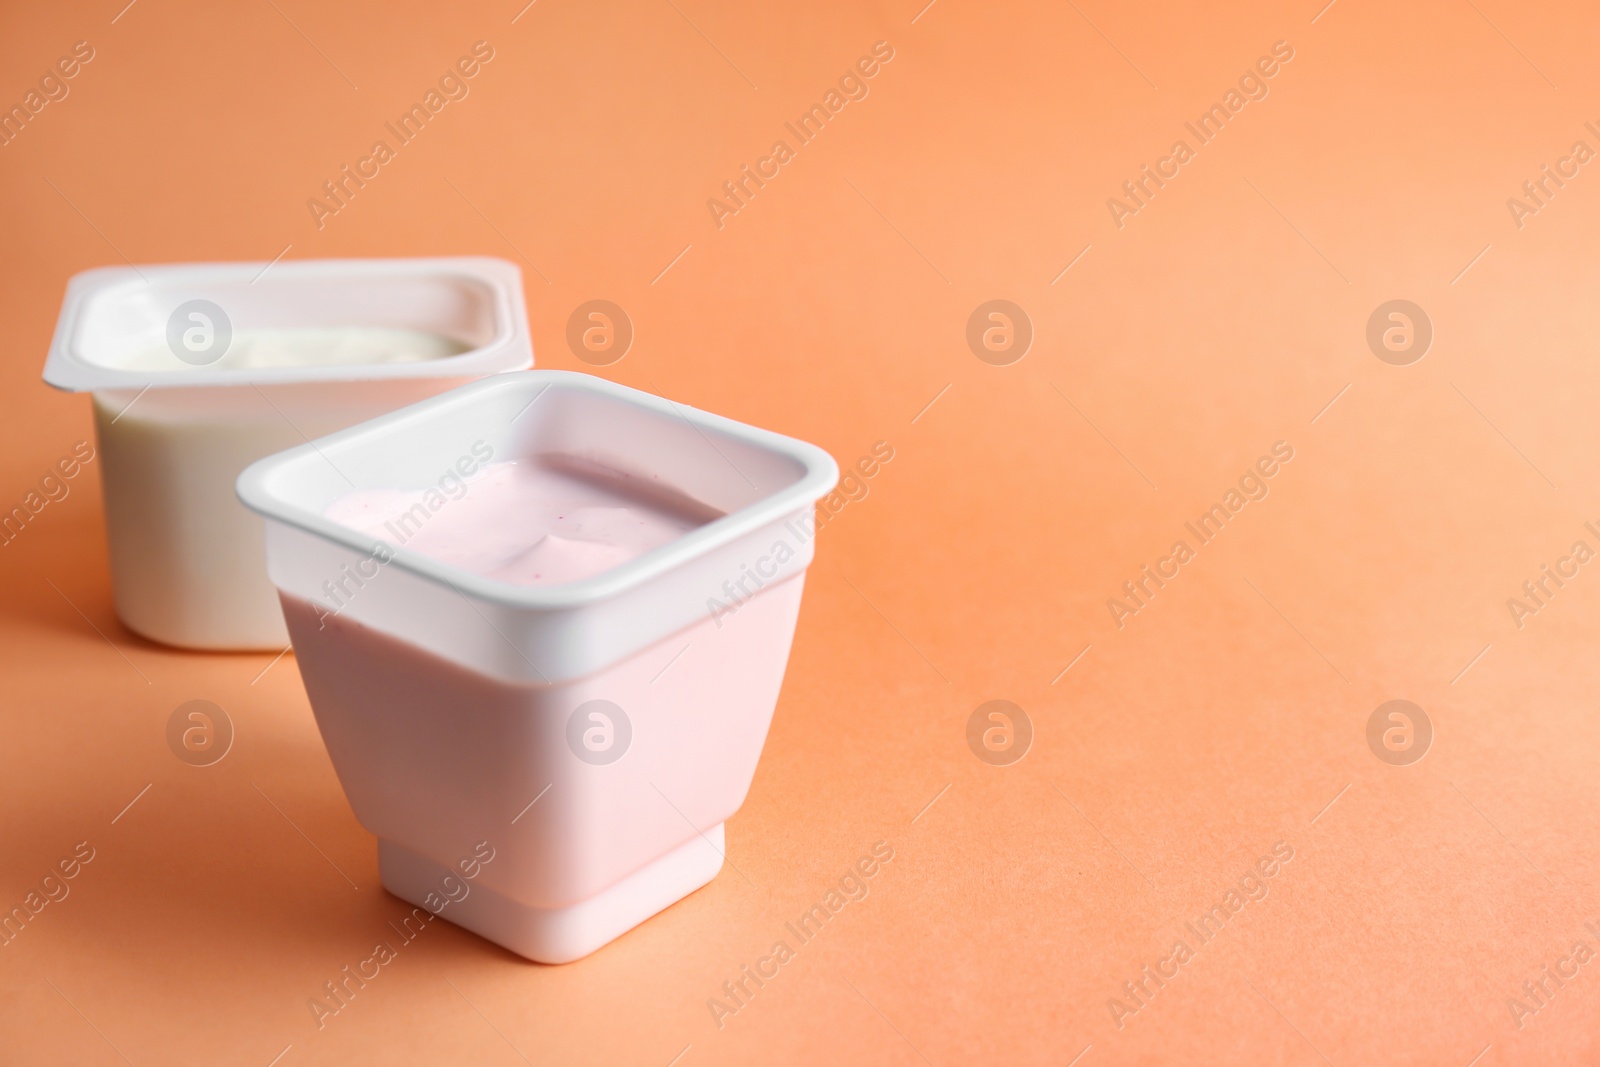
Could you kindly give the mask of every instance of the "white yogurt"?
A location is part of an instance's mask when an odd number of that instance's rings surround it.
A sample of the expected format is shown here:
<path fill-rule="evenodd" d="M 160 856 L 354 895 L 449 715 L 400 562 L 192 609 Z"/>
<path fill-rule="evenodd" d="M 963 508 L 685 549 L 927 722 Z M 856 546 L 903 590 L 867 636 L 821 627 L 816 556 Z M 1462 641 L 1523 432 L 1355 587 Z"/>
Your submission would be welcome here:
<path fill-rule="evenodd" d="M 323 365 L 366 366 L 383 363 L 414 363 L 450 357 L 468 350 L 471 346 L 449 336 L 415 330 L 362 327 L 240 330 L 234 333 L 225 354 L 210 365 L 220 369 L 302 367 Z M 179 359 L 164 342 L 136 349 L 114 366 L 124 370 L 157 372 L 189 370 L 193 366 Z"/>
<path fill-rule="evenodd" d="M 527 367 L 532 361 L 518 268 L 500 259 L 460 258 L 143 266 L 86 271 L 70 280 L 43 377 L 57 388 L 93 392 L 115 605 L 127 627 L 160 643 L 203 649 L 283 649 L 288 638 L 274 588 L 267 575 L 262 523 L 238 503 L 233 486 L 240 471 L 256 460 L 488 374 Z M 216 359 L 188 344 L 191 337 L 220 350 Z"/>

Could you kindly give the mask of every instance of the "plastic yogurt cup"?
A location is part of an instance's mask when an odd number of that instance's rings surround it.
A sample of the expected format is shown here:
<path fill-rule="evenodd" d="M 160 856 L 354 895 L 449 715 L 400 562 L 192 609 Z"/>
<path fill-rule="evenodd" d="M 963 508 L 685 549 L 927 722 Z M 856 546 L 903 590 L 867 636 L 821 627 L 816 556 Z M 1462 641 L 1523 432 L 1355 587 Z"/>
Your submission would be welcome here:
<path fill-rule="evenodd" d="M 281 649 L 287 642 L 282 615 L 265 569 L 261 521 L 238 504 L 233 487 L 239 473 L 254 460 L 494 372 L 526 368 L 533 363 L 519 270 L 501 259 L 463 257 L 171 265 L 96 269 L 71 278 L 44 372 L 44 381 L 63 390 L 92 392 L 116 610 L 129 629 L 162 643 L 201 649 Z"/>
<path fill-rule="evenodd" d="M 711 880 L 723 864 L 723 825 L 745 799 L 778 697 L 813 547 L 812 505 L 838 481 L 835 461 L 814 446 L 578 373 L 535 371 L 495 376 L 258 462 L 238 479 L 239 498 L 266 518 L 267 560 L 319 728 L 356 817 L 377 839 L 382 884 L 391 892 L 533 960 L 555 964 L 584 956 Z"/>

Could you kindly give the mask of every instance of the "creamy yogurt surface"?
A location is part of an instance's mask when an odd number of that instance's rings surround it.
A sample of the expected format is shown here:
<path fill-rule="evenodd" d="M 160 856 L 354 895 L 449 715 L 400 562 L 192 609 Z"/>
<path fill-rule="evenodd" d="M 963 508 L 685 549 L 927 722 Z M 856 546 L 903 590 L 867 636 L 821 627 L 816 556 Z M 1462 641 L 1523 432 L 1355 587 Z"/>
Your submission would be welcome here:
<path fill-rule="evenodd" d="M 368 327 L 244 329 L 234 331 L 222 357 L 205 365 L 217 368 L 264 368 L 318 366 L 354 366 L 393 363 L 414 363 L 453 356 L 469 350 L 471 345 L 444 335 L 416 330 Z M 135 351 L 116 365 L 118 369 L 145 371 L 195 370 L 195 365 L 179 359 L 164 342 Z"/>
<path fill-rule="evenodd" d="M 341 496 L 325 508 L 324 517 L 393 545 L 403 545 L 438 561 L 483 576 L 519 585 L 552 585 L 593 577 L 679 538 L 713 517 L 689 507 L 673 507 L 668 495 L 626 476 L 593 476 L 550 460 L 534 459 L 490 463 L 470 477 L 421 490 L 359 490 Z"/>

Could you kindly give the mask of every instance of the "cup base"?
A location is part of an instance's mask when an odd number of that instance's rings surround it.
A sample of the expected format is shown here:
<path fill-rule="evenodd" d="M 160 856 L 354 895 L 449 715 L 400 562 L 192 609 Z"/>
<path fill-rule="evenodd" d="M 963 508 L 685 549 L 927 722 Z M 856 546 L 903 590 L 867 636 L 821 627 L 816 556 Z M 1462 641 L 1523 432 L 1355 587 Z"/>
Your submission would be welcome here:
<path fill-rule="evenodd" d="M 589 954 L 710 882 L 722 868 L 725 848 L 724 826 L 720 823 L 592 897 L 564 907 L 540 908 L 522 904 L 483 885 L 472 885 L 466 898 L 448 903 L 437 915 L 533 961 L 550 964 L 571 962 Z M 431 912 L 439 899 L 440 882 L 451 875 L 459 881 L 459 872 L 390 841 L 378 840 L 380 879 L 387 892 Z"/>

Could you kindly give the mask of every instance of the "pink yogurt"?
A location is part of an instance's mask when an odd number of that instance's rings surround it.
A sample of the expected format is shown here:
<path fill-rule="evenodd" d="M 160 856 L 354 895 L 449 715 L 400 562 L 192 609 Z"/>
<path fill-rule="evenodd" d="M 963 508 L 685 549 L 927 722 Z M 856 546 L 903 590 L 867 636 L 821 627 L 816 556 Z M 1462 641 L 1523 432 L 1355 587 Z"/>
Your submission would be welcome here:
<path fill-rule="evenodd" d="M 390 544 L 400 544 L 436 560 L 485 577 L 520 585 L 553 585 L 593 577 L 679 538 L 720 513 L 636 478 L 554 456 L 488 464 L 462 484 L 443 506 L 431 511 L 423 502 L 425 493 L 437 497 L 439 490 L 359 490 L 340 497 L 325 508 L 325 517 Z"/>

